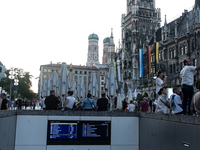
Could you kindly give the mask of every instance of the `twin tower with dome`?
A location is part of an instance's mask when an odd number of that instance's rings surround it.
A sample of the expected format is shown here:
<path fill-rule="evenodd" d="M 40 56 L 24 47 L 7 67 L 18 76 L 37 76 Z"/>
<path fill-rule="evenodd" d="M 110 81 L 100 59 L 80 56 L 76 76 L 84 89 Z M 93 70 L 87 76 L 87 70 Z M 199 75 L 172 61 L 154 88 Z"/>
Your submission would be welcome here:
<path fill-rule="evenodd" d="M 95 64 L 100 64 L 99 59 L 99 39 L 98 35 L 93 33 L 94 34 L 89 35 L 88 39 L 89 41 L 88 52 L 87 57 L 87 61 L 86 66 L 93 66 Z M 113 31 L 111 31 L 111 36 L 104 39 L 103 42 L 104 46 L 103 44 L 103 51 L 102 64 L 108 64 L 113 61 L 114 56 L 113 56 L 115 52 L 115 46 L 113 38 Z"/>

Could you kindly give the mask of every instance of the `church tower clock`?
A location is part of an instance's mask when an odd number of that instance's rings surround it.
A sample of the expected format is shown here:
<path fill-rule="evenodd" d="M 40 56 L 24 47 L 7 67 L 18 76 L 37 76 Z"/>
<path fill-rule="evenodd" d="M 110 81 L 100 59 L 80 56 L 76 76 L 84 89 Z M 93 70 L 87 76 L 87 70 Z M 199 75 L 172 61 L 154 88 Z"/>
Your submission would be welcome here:
<path fill-rule="evenodd" d="M 99 64 L 99 44 L 98 46 L 99 39 L 98 35 L 97 35 L 93 33 L 94 34 L 89 35 L 88 39 L 89 41 L 88 51 L 87 60 L 86 66 L 93 66 L 93 64 Z"/>

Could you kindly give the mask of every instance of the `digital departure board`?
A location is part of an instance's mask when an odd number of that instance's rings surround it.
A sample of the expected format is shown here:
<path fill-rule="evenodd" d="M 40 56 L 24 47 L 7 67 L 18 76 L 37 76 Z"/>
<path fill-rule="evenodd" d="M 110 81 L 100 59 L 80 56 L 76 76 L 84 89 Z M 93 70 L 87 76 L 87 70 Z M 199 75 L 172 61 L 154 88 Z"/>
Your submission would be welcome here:
<path fill-rule="evenodd" d="M 79 129 L 80 129 L 79 125 L 79 121 L 48 121 L 48 125 L 47 140 L 47 144 L 50 145 L 60 145 L 79 144 L 80 139 L 79 136 Z"/>
<path fill-rule="evenodd" d="M 87 144 L 90 145 L 110 145 L 111 131 L 111 125 L 110 121 L 81 121 L 82 132 L 81 139 L 81 143 Z"/>
<path fill-rule="evenodd" d="M 109 121 L 60 121 L 50 120 L 48 121 L 47 138 L 47 145 L 110 145 L 111 141 L 111 122 Z"/>
<path fill-rule="evenodd" d="M 76 139 L 77 137 L 77 127 L 78 123 L 57 123 L 51 122 L 50 125 L 50 139 L 54 139 L 58 138 L 59 140 L 59 138 L 62 139 Z"/>

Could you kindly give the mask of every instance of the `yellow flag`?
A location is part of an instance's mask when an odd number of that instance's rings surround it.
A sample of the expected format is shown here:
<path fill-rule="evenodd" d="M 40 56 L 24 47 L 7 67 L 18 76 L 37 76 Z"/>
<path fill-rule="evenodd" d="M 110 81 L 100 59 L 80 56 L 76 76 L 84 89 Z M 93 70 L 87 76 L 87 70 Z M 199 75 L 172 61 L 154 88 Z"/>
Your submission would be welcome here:
<path fill-rule="evenodd" d="M 157 41 L 156 46 L 156 59 L 158 65 L 159 62 L 159 43 Z"/>

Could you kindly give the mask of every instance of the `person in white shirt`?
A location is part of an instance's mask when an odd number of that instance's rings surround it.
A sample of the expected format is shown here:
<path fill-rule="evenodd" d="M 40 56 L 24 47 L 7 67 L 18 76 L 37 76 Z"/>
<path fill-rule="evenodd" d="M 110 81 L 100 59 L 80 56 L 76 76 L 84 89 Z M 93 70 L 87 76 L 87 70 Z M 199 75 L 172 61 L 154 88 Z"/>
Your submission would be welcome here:
<path fill-rule="evenodd" d="M 42 99 L 42 109 L 45 110 L 46 110 L 45 99 L 47 98 L 45 97 L 43 98 Z"/>
<path fill-rule="evenodd" d="M 135 110 L 135 105 L 134 105 L 132 100 L 131 99 L 130 103 L 127 108 L 129 112 L 134 112 Z"/>
<path fill-rule="evenodd" d="M 157 112 L 159 113 L 170 114 L 170 104 L 167 98 L 166 93 L 166 89 L 165 88 L 161 88 L 159 92 L 157 93 L 159 94 L 158 103 Z"/>
<path fill-rule="evenodd" d="M 192 64 L 190 60 L 188 59 L 186 60 L 184 60 L 184 65 L 185 65 L 183 69 L 182 69 L 180 73 L 181 83 L 182 86 L 181 87 L 183 95 L 183 102 L 182 100 L 183 108 L 183 114 L 189 113 L 187 114 L 191 115 L 191 112 L 190 108 L 191 102 L 194 92 L 193 83 L 194 85 L 194 74 L 196 70 L 200 70 L 200 66 L 196 67 L 192 66 Z M 188 111 L 186 110 L 187 106 L 188 103 Z"/>
<path fill-rule="evenodd" d="M 182 106 L 182 101 L 179 95 L 180 93 L 179 89 L 178 88 L 174 88 L 173 91 L 173 93 L 170 97 L 171 104 L 172 114 L 182 114 L 183 111 Z"/>
<path fill-rule="evenodd" d="M 62 110 L 60 111 L 69 110 L 73 110 L 73 106 L 76 100 L 73 96 L 72 98 L 73 92 L 74 91 L 68 91 L 68 97 L 67 97 L 64 105 Z"/>
<path fill-rule="evenodd" d="M 163 78 L 163 73 L 160 71 L 159 71 L 157 76 L 156 83 L 156 91 L 157 99 L 159 95 L 158 94 L 159 90 L 165 86 L 166 86 L 168 78 L 166 77 L 164 82 L 163 83 L 162 76 Z"/>

